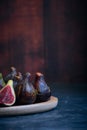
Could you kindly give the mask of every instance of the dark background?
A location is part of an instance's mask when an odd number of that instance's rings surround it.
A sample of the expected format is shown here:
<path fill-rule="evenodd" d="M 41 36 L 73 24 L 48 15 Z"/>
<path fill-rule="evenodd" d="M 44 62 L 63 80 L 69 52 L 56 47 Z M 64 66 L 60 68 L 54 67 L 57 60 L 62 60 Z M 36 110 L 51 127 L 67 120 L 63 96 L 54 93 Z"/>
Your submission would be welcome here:
<path fill-rule="evenodd" d="M 4 76 L 5 75 L 7 74 L 11 66 L 15 66 L 16 67 L 18 71 L 20 71 L 24 73 L 28 71 L 34 76 L 37 71 L 41 71 L 45 76 L 46 80 L 50 82 L 53 81 L 59 82 L 76 83 L 76 82 L 83 83 L 83 82 L 87 83 L 87 57 L 86 59 L 87 51 L 86 47 L 87 35 L 87 5 L 86 0 L 31 0 L 0 0 L 0 72 L 2 72 Z"/>

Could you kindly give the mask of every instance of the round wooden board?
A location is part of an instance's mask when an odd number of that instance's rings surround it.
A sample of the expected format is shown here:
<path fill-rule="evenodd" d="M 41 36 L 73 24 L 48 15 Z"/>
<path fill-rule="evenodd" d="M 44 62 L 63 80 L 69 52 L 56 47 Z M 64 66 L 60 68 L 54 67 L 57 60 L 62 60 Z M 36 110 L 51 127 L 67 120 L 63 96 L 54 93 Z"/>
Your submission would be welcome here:
<path fill-rule="evenodd" d="M 58 103 L 58 98 L 53 96 L 52 95 L 48 101 L 39 103 L 28 105 L 13 106 L 9 107 L 1 107 L 0 110 L 0 116 L 5 116 L 16 115 L 20 115 L 27 114 L 36 113 L 48 111 L 56 107 Z"/>

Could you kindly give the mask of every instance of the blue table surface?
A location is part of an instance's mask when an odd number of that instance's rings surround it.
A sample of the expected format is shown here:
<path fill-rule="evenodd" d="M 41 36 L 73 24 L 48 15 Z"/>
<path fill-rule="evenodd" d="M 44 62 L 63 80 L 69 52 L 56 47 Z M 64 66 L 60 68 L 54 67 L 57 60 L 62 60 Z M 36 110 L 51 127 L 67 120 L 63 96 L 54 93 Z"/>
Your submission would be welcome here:
<path fill-rule="evenodd" d="M 59 101 L 57 106 L 56 108 L 52 110 L 47 112 L 39 113 L 28 115 L 13 116 L 9 117 L 0 117 L 0 130 L 87 130 L 87 84 L 67 84 L 51 83 L 50 86 L 52 93 L 53 96 L 58 97 Z"/>

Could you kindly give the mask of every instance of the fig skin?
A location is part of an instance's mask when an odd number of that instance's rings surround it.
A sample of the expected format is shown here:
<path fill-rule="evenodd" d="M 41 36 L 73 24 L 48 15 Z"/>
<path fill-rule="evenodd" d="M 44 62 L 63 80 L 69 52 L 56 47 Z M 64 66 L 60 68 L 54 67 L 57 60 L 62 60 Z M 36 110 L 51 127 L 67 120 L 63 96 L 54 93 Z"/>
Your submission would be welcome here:
<path fill-rule="evenodd" d="M 44 75 L 42 73 L 38 72 L 37 71 L 35 78 L 34 86 L 37 92 L 37 95 L 36 102 L 44 102 L 50 99 L 51 93 L 50 87 L 48 86 L 44 78 Z"/>
<path fill-rule="evenodd" d="M 48 92 L 40 93 L 37 94 L 36 103 L 43 102 L 44 102 L 50 99 L 51 93 L 51 91 Z"/>
<path fill-rule="evenodd" d="M 35 103 L 36 99 L 36 92 L 34 87 L 30 80 L 30 78 L 31 74 L 28 72 L 27 72 L 24 77 L 23 81 L 19 84 L 18 88 L 17 97 L 18 102 L 16 102 L 20 105 L 32 104 Z"/>
<path fill-rule="evenodd" d="M 5 83 L 9 82 L 7 81 L 10 80 L 14 80 L 14 79 L 17 74 L 16 68 L 12 66 L 10 69 L 10 71 L 4 78 Z"/>

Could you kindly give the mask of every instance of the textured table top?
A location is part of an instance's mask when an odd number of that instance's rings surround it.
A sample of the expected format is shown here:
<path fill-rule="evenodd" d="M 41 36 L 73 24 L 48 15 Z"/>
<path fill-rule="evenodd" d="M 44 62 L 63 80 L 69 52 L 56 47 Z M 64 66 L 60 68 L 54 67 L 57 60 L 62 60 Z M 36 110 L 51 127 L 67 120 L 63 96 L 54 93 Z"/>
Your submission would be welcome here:
<path fill-rule="evenodd" d="M 54 83 L 50 85 L 52 91 L 52 95 L 58 97 L 59 102 L 56 108 L 50 111 L 41 113 L 32 114 L 19 116 L 1 117 L 0 118 L 0 130 L 20 130 L 18 129 L 25 130 L 45 130 L 87 130 L 87 94 L 87 84 L 62 84 Z"/>

